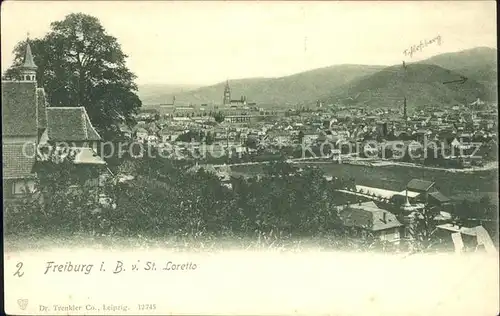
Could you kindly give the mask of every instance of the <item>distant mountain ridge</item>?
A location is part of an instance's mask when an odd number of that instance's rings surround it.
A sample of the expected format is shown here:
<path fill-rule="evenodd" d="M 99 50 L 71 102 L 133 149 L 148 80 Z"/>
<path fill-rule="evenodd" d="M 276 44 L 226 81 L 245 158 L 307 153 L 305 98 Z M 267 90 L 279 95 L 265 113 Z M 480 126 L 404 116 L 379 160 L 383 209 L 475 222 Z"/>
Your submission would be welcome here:
<path fill-rule="evenodd" d="M 425 62 L 429 64 L 434 64 L 457 72 L 469 78 L 474 79 L 486 86 L 488 95 L 496 99 L 497 91 L 497 50 L 489 47 L 478 47 L 471 49 L 453 53 L 447 53 L 435 56 L 428 59 Z"/>
<path fill-rule="evenodd" d="M 177 85 L 171 84 L 139 84 L 138 87 L 138 95 L 142 102 L 148 104 L 170 103 L 174 94 L 182 93 L 196 89 L 200 87 L 200 85 L 195 85 L 181 84 Z"/>
<path fill-rule="evenodd" d="M 484 98 L 496 98 L 497 64 L 497 49 L 485 47 L 480 47 L 462 51 L 437 55 L 422 61 L 407 64 L 407 77 L 402 77 L 402 65 L 389 66 L 369 65 L 337 65 L 311 70 L 288 76 L 276 78 L 254 78 L 229 80 L 233 99 L 238 99 L 244 94 L 249 102 L 255 102 L 261 106 L 288 105 L 313 105 L 319 99 L 327 103 L 338 102 L 355 105 L 380 106 L 391 106 L 392 99 L 400 101 L 405 96 L 416 101 L 408 103 L 417 106 L 428 104 L 463 102 L 477 96 Z M 177 104 L 221 103 L 225 82 L 182 91 L 164 92 L 155 96 L 141 97 L 145 108 L 148 104 L 161 103 L 161 99 L 170 101 L 175 94 Z M 459 79 L 462 74 L 469 79 L 462 85 L 443 85 L 445 81 Z"/>
<path fill-rule="evenodd" d="M 406 70 L 402 64 L 389 67 L 367 77 L 355 79 L 344 85 L 339 87 L 327 97 L 322 99 L 326 104 L 337 103 L 348 105 L 366 105 L 372 107 L 401 107 L 406 96 L 408 108 L 421 108 L 425 106 L 455 105 L 469 103 L 479 98 L 486 100 L 496 100 L 497 66 L 495 49 L 480 47 L 454 53 L 447 53 L 434 56 L 428 59 L 413 63 L 406 63 Z M 464 75 L 468 80 L 464 83 L 443 84 L 446 82 L 460 80 Z"/>
<path fill-rule="evenodd" d="M 433 64 L 462 74 L 468 77 L 476 80 L 480 82 L 491 82 L 497 80 L 497 50 L 489 47 L 478 47 L 458 52 L 450 53 L 446 53 L 434 56 L 418 63 Z"/>
<path fill-rule="evenodd" d="M 352 81 L 345 85 L 340 87 L 329 96 L 323 100 L 326 104 L 365 105 L 372 107 L 401 107 L 405 97 L 409 108 L 419 108 L 431 105 L 452 105 L 475 101 L 478 97 L 484 100 L 488 94 L 485 86 L 473 79 L 469 79 L 463 83 L 456 83 L 444 84 L 447 82 L 461 79 L 461 74 L 435 65 L 415 63 L 408 65 L 405 70 L 401 65 L 388 67 L 372 75 Z"/>
<path fill-rule="evenodd" d="M 361 65 L 337 65 L 308 71 L 284 77 L 274 78 L 253 78 L 229 80 L 233 99 L 239 99 L 242 95 L 246 95 L 248 102 L 255 102 L 262 105 L 285 104 L 293 104 L 309 102 L 312 99 L 316 100 L 320 96 L 327 95 L 331 90 L 356 78 L 374 73 L 379 70 L 383 69 L 384 66 Z M 199 103 L 221 103 L 224 89 L 226 83 L 222 82 L 217 84 L 196 89 L 180 93 L 175 93 L 176 101 L 180 104 Z M 141 99 L 145 105 L 155 103 L 153 98 Z M 170 100 L 173 95 L 168 93 L 160 98 Z"/>

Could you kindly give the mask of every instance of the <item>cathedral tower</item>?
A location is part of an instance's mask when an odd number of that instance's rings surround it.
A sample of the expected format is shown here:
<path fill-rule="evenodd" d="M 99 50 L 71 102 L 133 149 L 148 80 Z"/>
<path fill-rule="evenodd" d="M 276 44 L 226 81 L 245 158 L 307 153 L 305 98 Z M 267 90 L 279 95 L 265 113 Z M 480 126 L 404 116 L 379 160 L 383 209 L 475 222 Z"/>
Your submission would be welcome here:
<path fill-rule="evenodd" d="M 224 91 L 223 101 L 223 105 L 230 105 L 231 103 L 231 93 L 228 81 L 226 81 L 226 85 Z"/>

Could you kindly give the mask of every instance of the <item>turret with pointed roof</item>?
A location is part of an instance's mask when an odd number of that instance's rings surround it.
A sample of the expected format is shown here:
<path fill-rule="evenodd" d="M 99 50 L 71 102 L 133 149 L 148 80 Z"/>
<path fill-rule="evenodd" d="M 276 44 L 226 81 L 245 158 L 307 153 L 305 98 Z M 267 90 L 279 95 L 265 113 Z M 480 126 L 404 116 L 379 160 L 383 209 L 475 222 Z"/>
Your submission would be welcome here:
<path fill-rule="evenodd" d="M 36 73 L 37 67 L 35 63 L 34 62 L 29 42 L 29 38 L 28 37 L 26 48 L 24 60 L 23 64 L 19 67 L 20 72 L 21 80 L 31 81 L 35 81 L 36 79 Z"/>

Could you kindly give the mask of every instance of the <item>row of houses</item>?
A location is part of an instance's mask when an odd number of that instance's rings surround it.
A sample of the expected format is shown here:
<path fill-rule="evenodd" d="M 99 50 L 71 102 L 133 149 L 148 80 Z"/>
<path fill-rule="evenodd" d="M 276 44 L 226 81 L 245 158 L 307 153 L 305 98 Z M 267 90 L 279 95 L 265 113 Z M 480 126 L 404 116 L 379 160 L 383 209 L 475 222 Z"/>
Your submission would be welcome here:
<path fill-rule="evenodd" d="M 430 208 L 434 208 L 437 214 L 434 219 L 443 224 L 451 221 L 451 214 L 449 213 L 450 199 L 437 190 L 434 182 L 418 179 L 412 179 L 402 191 L 394 191 L 357 185 L 355 191 L 340 190 L 346 193 L 374 200 L 361 203 L 343 205 L 336 207 L 341 219 L 346 226 L 353 227 L 359 234 L 370 233 L 377 238 L 383 241 L 396 242 L 403 240 L 410 240 L 415 237 L 412 234 L 412 226 L 419 215 L 425 207 Z"/>
<path fill-rule="evenodd" d="M 402 241 L 415 239 L 415 235 L 417 222 L 422 220 L 426 221 L 428 233 L 432 232 L 435 238 L 440 239 L 442 247 L 458 252 L 484 250 L 491 253 L 496 253 L 496 249 L 490 236 L 483 226 L 467 227 L 460 226 L 453 222 L 451 211 L 451 200 L 438 190 L 434 182 L 418 179 L 412 179 L 401 192 L 362 186 L 356 186 L 357 190 L 348 193 L 356 194 L 374 199 L 372 201 L 343 205 L 336 207 L 340 218 L 345 226 L 352 227 L 354 237 L 364 238 L 369 234 L 379 240 L 398 244 Z M 424 209 L 432 211 L 431 218 L 426 219 Z"/>

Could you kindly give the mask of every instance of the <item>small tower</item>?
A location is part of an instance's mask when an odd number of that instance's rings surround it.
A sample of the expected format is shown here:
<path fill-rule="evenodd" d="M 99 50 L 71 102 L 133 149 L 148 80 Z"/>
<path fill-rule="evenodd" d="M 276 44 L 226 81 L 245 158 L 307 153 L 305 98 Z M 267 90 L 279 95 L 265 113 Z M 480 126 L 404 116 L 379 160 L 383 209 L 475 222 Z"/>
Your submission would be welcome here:
<path fill-rule="evenodd" d="M 228 81 L 226 81 L 226 85 L 224 90 L 223 105 L 230 105 L 231 103 L 231 93 Z"/>
<path fill-rule="evenodd" d="M 23 64 L 19 67 L 20 79 L 23 81 L 36 81 L 36 73 L 37 67 L 35 63 L 34 62 L 29 42 L 29 38 L 28 37 L 26 48 L 24 60 Z"/>

